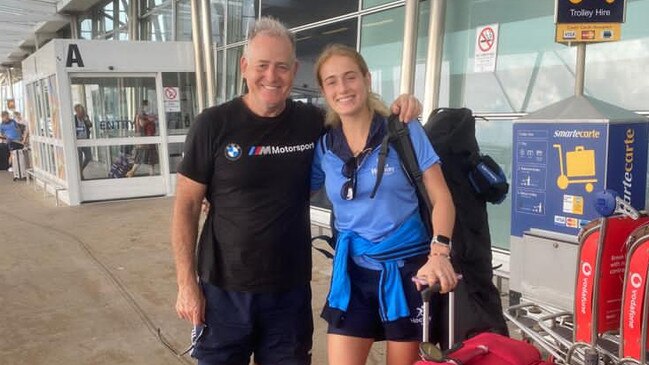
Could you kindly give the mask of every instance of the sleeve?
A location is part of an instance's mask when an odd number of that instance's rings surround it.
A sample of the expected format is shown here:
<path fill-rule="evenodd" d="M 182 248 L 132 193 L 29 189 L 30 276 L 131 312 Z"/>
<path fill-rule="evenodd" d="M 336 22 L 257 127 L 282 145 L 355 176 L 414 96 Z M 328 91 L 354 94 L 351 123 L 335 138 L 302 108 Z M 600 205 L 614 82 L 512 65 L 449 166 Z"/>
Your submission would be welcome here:
<path fill-rule="evenodd" d="M 218 143 L 215 139 L 218 137 L 214 130 L 214 125 L 221 125 L 216 121 L 210 120 L 209 116 L 204 112 L 199 114 L 190 129 L 186 138 L 184 146 L 184 156 L 178 168 L 178 172 L 187 177 L 201 184 L 208 185 L 211 180 L 213 174 L 214 166 L 213 156 L 215 155 L 213 149 Z"/>
<path fill-rule="evenodd" d="M 422 172 L 427 170 L 435 164 L 440 162 L 439 157 L 432 146 L 420 122 L 416 120 L 414 120 L 407 123 L 410 133 L 410 137 L 418 160 L 419 166 Z"/>
<path fill-rule="evenodd" d="M 318 191 L 323 187 L 325 178 L 325 174 L 322 168 L 322 159 L 324 154 L 324 150 L 323 145 L 326 135 L 318 139 L 315 148 L 314 156 L 311 169 L 311 191 Z"/>

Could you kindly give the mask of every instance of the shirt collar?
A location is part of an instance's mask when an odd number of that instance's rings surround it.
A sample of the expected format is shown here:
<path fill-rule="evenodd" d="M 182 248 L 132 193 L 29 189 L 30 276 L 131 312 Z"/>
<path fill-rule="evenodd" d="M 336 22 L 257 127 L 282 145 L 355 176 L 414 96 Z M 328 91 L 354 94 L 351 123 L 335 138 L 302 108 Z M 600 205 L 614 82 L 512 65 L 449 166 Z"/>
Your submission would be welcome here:
<path fill-rule="evenodd" d="M 344 161 L 346 161 L 351 158 L 353 154 L 347 142 L 342 130 L 342 126 L 338 126 L 330 130 L 328 141 L 328 148 L 335 154 Z M 364 149 L 373 149 L 381 144 L 386 132 L 386 118 L 377 113 L 375 113 L 371 123 L 370 130 Z"/>

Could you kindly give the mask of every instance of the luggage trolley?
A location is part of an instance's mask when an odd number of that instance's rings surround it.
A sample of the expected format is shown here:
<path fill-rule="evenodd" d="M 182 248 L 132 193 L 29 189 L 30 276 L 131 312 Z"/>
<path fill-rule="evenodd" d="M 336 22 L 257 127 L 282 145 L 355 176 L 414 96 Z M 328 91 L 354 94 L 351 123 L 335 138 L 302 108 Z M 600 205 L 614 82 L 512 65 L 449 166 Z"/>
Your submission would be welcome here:
<path fill-rule="evenodd" d="M 594 220 L 581 230 L 579 237 L 580 244 L 577 267 L 574 313 L 562 312 L 553 308 L 533 303 L 526 303 L 510 307 L 505 312 L 505 316 L 521 330 L 525 336 L 536 342 L 557 359 L 564 359 L 567 364 L 598 364 L 601 357 L 605 363 L 617 363 L 619 359 L 620 339 L 618 335 L 620 314 L 619 304 L 622 299 L 622 289 L 620 285 L 623 278 L 623 260 L 628 236 L 639 227 L 647 227 L 649 237 L 649 216 L 635 214 L 618 215 Z"/>

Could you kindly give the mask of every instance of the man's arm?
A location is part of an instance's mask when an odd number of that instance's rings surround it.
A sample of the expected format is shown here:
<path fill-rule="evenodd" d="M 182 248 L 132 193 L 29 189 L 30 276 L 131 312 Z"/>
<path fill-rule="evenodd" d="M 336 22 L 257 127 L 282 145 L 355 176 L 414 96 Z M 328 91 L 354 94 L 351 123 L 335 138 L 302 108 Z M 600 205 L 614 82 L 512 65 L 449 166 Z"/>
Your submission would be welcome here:
<path fill-rule="evenodd" d="M 414 95 L 408 94 L 402 94 L 394 101 L 390 108 L 391 112 L 399 115 L 399 120 L 403 122 L 407 122 L 416 118 L 421 114 L 423 110 L 422 105 L 419 101 Z"/>
<path fill-rule="evenodd" d="M 179 173 L 177 177 L 176 195 L 173 213 L 171 235 L 176 271 L 178 290 L 176 309 L 178 316 L 194 324 L 204 323 L 204 297 L 198 284 L 194 261 L 197 235 L 202 202 L 206 192 L 206 186 L 188 178 Z"/>

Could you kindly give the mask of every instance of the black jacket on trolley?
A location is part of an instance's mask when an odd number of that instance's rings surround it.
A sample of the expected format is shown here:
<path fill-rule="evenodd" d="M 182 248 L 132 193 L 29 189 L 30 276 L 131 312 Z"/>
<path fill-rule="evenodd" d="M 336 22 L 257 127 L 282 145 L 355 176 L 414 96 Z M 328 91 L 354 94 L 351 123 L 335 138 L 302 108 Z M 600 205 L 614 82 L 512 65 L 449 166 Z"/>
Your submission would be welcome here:
<path fill-rule="evenodd" d="M 499 292 L 491 280 L 493 276 L 491 242 L 486 204 L 486 200 L 478 195 L 468 179 L 469 171 L 473 168 L 475 159 L 479 154 L 479 149 L 475 134 L 475 120 L 470 109 L 443 109 L 433 112 L 424 127 L 437 153 L 443 162 L 441 166 L 456 209 L 456 218 L 453 235 L 452 254 L 452 261 L 456 270 L 460 271 L 463 277 L 455 291 L 455 343 L 482 332 L 489 331 L 507 335 L 508 331 L 502 312 L 502 305 Z M 447 349 L 448 302 L 443 300 L 442 318 L 435 323 L 443 323 L 431 337 L 439 341 Z"/>

